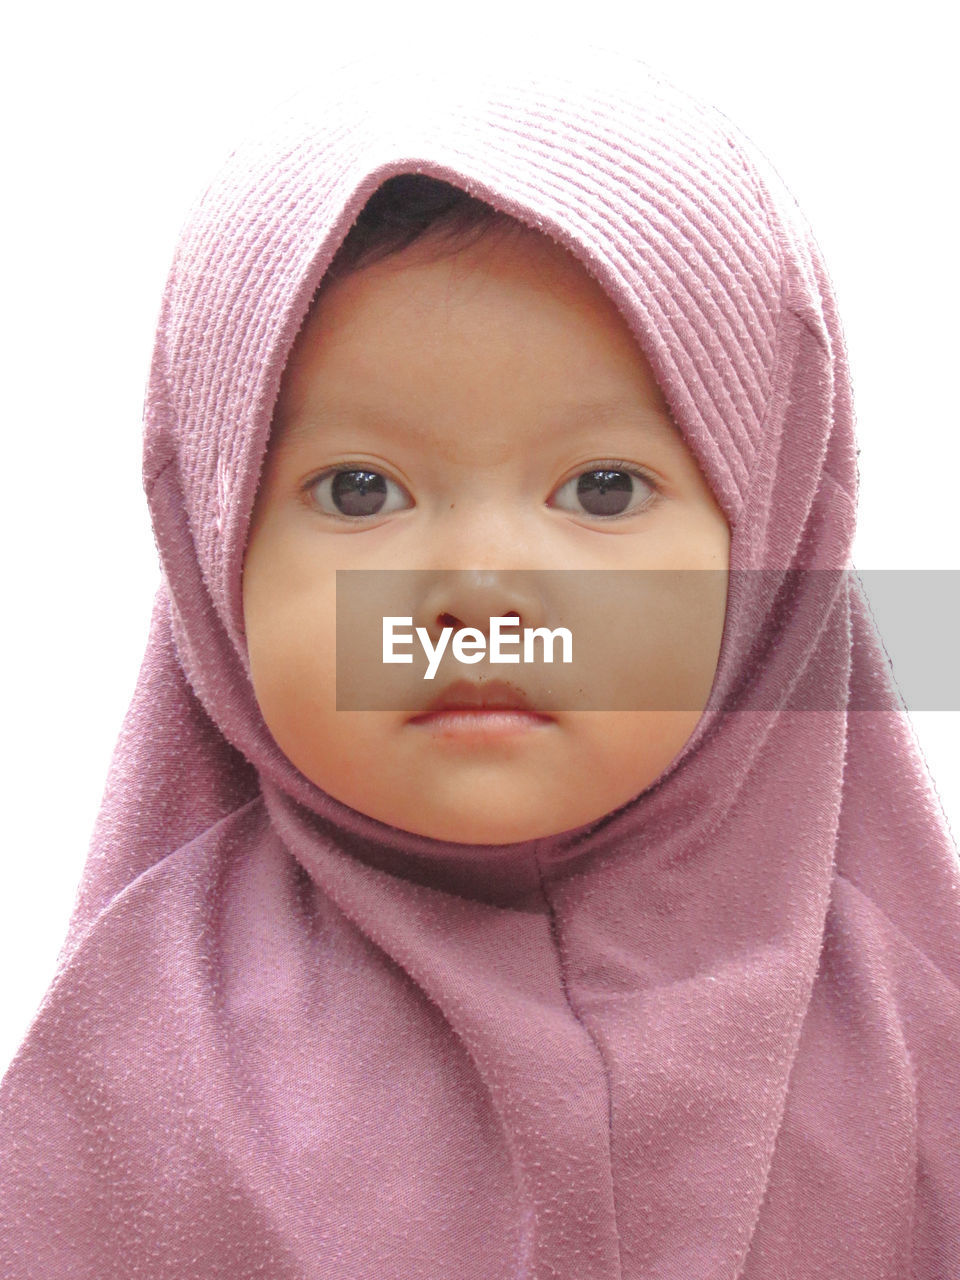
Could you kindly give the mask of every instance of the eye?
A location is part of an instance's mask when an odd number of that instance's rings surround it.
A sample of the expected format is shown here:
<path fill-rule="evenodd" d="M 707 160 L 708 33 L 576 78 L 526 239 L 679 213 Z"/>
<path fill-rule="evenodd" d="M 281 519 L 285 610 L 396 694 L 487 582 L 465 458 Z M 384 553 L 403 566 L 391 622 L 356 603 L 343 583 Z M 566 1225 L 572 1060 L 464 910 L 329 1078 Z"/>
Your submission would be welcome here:
<path fill-rule="evenodd" d="M 638 469 L 622 462 L 604 462 L 583 471 L 561 486 L 556 492 L 557 498 L 567 494 L 568 501 L 581 504 L 573 513 L 599 518 L 607 518 L 635 514 L 645 509 L 655 501 L 659 492 L 653 480 Z"/>
<path fill-rule="evenodd" d="M 390 513 L 405 507 L 404 497 L 410 498 L 401 486 L 378 471 L 362 466 L 333 468 L 308 481 L 304 489 L 314 502 L 325 514 L 346 519 L 358 519 Z"/>

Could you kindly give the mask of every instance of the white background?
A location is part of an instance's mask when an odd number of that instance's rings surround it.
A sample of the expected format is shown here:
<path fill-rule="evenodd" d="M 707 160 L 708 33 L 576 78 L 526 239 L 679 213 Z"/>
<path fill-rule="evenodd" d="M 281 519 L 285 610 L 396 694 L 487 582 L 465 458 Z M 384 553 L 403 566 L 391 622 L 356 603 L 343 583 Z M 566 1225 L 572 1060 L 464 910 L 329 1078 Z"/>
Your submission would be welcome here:
<path fill-rule="evenodd" d="M 958 345 L 955 181 L 957 109 L 952 43 L 934 4 L 754 3 L 633 3 L 586 0 L 578 4 L 365 3 L 332 18 L 321 1 L 307 5 L 262 0 L 257 5 L 21 6 L 5 22 L 3 97 L 3 393 L 5 482 L 0 506 L 4 619 L 0 635 L 4 698 L 3 841 L 0 880 L 0 1071 L 6 1069 L 53 975 L 112 750 L 139 669 L 158 569 L 140 478 L 140 410 L 160 293 L 179 226 L 189 204 L 260 112 L 322 69 L 337 53 L 362 49 L 368 32 L 391 27 L 396 50 L 438 43 L 438 56 L 474 57 L 479 35 L 510 41 L 526 31 L 565 31 L 632 49 L 684 87 L 726 111 L 774 161 L 813 225 L 835 285 L 851 354 L 861 452 L 861 515 L 854 560 L 859 568 L 960 568 L 957 528 L 958 414 L 953 394 Z M 960 834 L 960 713 L 915 714 L 917 735 L 954 831 Z"/>

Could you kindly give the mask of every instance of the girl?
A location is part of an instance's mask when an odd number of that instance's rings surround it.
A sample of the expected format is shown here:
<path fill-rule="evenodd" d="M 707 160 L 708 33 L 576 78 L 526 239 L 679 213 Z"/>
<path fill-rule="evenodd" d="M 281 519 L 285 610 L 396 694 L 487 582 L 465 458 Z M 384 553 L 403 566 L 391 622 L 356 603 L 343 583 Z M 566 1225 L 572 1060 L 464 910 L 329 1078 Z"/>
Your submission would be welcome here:
<path fill-rule="evenodd" d="M 163 569 L 145 656 L 55 979 L 0 1090 L 0 1258 L 5 1276 L 190 1277 L 708 1277 L 942 1280 L 960 1270 L 960 868 L 849 564 L 857 485 L 848 373 L 831 291 L 815 245 L 774 173 L 722 117 L 689 101 L 629 57 L 584 49 L 467 73 L 366 57 L 339 70 L 231 158 L 187 222 L 165 292 L 146 405 L 144 480 Z M 424 628 L 488 629 L 494 616 L 550 626 L 557 612 L 545 568 L 577 571 L 581 612 L 601 618 L 592 664 L 613 672 L 624 706 L 545 705 L 525 670 L 502 689 L 445 668 L 446 703 L 339 707 L 338 579 L 399 585 Z M 660 611 L 620 612 L 609 573 L 637 574 L 647 605 L 658 581 L 699 583 Z"/>

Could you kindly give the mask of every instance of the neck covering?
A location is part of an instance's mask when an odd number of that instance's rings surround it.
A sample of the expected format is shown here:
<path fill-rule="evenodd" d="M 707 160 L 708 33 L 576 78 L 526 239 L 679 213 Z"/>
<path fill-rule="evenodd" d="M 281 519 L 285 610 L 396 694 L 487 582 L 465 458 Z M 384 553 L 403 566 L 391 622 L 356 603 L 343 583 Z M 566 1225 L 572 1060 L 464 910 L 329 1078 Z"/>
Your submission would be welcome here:
<path fill-rule="evenodd" d="M 847 569 L 858 494 L 850 383 L 834 300 L 817 247 L 776 173 L 724 117 L 677 92 L 629 55 L 570 45 L 492 57 L 480 66 L 402 64 L 379 52 L 327 69 L 229 160 L 187 218 L 164 293 L 146 399 L 143 476 L 162 568 L 142 670 L 116 748 L 59 968 L 0 1091 L 0 1272 L 11 1279 L 53 1277 L 541 1280 L 946 1279 L 960 1272 L 960 866 L 855 575 L 798 573 L 787 590 L 748 570 Z M 651 786 L 602 819 L 552 837 L 493 847 L 444 842 L 396 829 L 340 803 L 303 777 L 273 743 L 254 698 L 244 640 L 240 584 L 245 539 L 282 370 L 319 280 L 366 200 L 385 179 L 408 171 L 449 181 L 565 245 L 595 277 L 626 318 L 732 528 L 730 590 L 712 696 L 687 746 Z"/>

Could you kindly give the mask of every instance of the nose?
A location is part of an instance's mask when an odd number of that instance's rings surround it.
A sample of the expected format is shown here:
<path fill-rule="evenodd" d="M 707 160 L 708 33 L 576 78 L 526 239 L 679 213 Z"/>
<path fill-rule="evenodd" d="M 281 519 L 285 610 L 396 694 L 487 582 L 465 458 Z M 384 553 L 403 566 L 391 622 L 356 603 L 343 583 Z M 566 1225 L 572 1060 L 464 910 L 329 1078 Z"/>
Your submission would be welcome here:
<path fill-rule="evenodd" d="M 526 570 L 479 569 L 475 570 L 448 570 L 434 576 L 420 603 L 413 625 L 424 627 L 435 645 L 445 627 L 453 627 L 455 631 L 467 627 L 474 628 L 484 634 L 489 641 L 490 619 L 494 617 L 517 617 L 519 633 L 528 628 L 544 626 L 546 613 L 543 597 L 533 572 Z"/>

